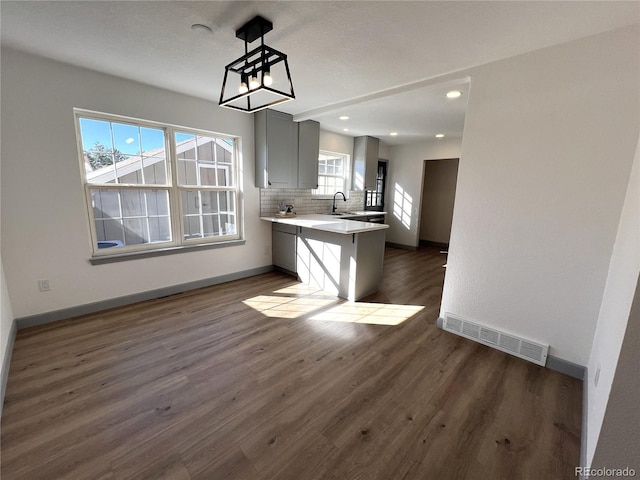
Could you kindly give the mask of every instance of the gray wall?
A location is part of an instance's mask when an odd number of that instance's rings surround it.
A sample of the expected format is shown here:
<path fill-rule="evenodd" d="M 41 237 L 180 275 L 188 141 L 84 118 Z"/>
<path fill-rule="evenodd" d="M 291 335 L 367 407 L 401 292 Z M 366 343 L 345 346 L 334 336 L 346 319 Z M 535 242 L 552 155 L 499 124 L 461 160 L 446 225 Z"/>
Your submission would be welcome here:
<path fill-rule="evenodd" d="M 422 195 L 419 239 L 425 241 L 448 244 L 450 238 L 458 169 L 458 159 L 444 159 L 424 161 L 424 168 L 423 191 Z"/>
<path fill-rule="evenodd" d="M 636 287 L 634 299 L 628 321 L 627 326 L 603 423 L 600 432 L 591 468 L 623 468 L 627 467 L 635 469 L 636 475 L 640 475 L 640 378 L 639 369 L 640 365 L 638 352 L 640 352 L 640 277 Z"/>

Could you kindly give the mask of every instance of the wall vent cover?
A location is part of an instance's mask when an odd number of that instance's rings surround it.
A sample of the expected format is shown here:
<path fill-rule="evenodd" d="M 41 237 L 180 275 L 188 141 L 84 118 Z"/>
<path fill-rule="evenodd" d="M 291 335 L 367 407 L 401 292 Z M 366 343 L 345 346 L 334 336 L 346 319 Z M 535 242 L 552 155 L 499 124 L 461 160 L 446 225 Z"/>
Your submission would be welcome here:
<path fill-rule="evenodd" d="M 443 324 L 443 329 L 513 355 L 545 367 L 549 346 L 542 344 L 520 337 L 487 327 L 483 325 L 465 320 L 449 313 L 445 313 Z"/>

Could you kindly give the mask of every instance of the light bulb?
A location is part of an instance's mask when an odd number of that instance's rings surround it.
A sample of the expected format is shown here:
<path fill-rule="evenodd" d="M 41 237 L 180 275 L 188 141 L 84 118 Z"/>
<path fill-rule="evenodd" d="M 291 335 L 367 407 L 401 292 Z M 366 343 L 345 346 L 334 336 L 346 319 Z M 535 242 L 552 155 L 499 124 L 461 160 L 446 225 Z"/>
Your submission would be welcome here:
<path fill-rule="evenodd" d="M 263 74 L 262 81 L 263 79 L 263 83 L 265 86 L 269 86 L 272 85 L 273 81 L 273 79 L 271 76 L 269 71 L 265 71 Z"/>
<path fill-rule="evenodd" d="M 245 74 L 241 74 L 241 83 L 238 90 L 240 94 L 243 94 L 248 92 L 247 79 L 247 75 Z"/>
<path fill-rule="evenodd" d="M 249 82 L 249 89 L 252 90 L 253 90 L 259 87 L 260 85 L 260 83 L 258 81 L 257 75 L 255 71 L 254 71 L 251 76 L 251 78 Z"/>

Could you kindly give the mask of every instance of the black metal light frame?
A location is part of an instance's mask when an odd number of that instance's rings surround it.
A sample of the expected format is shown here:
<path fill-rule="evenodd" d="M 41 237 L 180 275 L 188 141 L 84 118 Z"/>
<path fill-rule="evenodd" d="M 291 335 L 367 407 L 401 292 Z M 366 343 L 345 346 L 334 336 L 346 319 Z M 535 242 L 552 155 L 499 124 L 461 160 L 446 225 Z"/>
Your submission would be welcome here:
<path fill-rule="evenodd" d="M 264 44 L 264 35 L 273 29 L 273 24 L 269 21 L 260 16 L 256 16 L 236 31 L 236 37 L 242 39 L 245 44 L 245 54 L 226 66 L 219 103 L 220 106 L 251 113 L 278 104 L 295 99 L 294 91 L 287 59 L 287 55 Z M 241 80 L 250 78 L 253 73 L 261 72 L 260 85 L 254 89 L 250 89 L 245 93 L 237 94 L 225 99 L 225 93 L 227 85 L 227 80 L 230 72 L 239 75 Z M 264 72 L 272 72 L 271 67 L 280 63 L 284 62 L 289 90 L 288 92 L 282 91 L 264 84 Z M 251 100 L 252 95 L 261 91 L 267 91 L 281 97 L 271 102 L 253 106 Z M 248 44 L 259 38 L 261 39 L 261 45 L 248 52 Z M 230 104 L 246 97 L 246 108 Z"/>

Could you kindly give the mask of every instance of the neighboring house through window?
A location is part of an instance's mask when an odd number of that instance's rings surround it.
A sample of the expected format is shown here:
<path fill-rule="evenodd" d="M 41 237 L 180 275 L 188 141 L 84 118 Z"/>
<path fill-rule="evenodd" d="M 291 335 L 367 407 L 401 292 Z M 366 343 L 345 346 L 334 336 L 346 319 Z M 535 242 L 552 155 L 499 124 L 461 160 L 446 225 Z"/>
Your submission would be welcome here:
<path fill-rule="evenodd" d="M 237 141 L 235 137 L 83 111 L 76 111 L 76 118 L 83 179 L 90 223 L 94 256 L 189 245 L 227 241 L 240 239 Z"/>
<path fill-rule="evenodd" d="M 349 187 L 349 171 L 350 167 L 349 162 L 350 156 L 347 154 L 324 151 L 319 151 L 318 166 L 318 188 L 312 191 L 312 195 L 319 197 L 332 197 L 336 192 L 341 191 L 348 195 Z"/>

